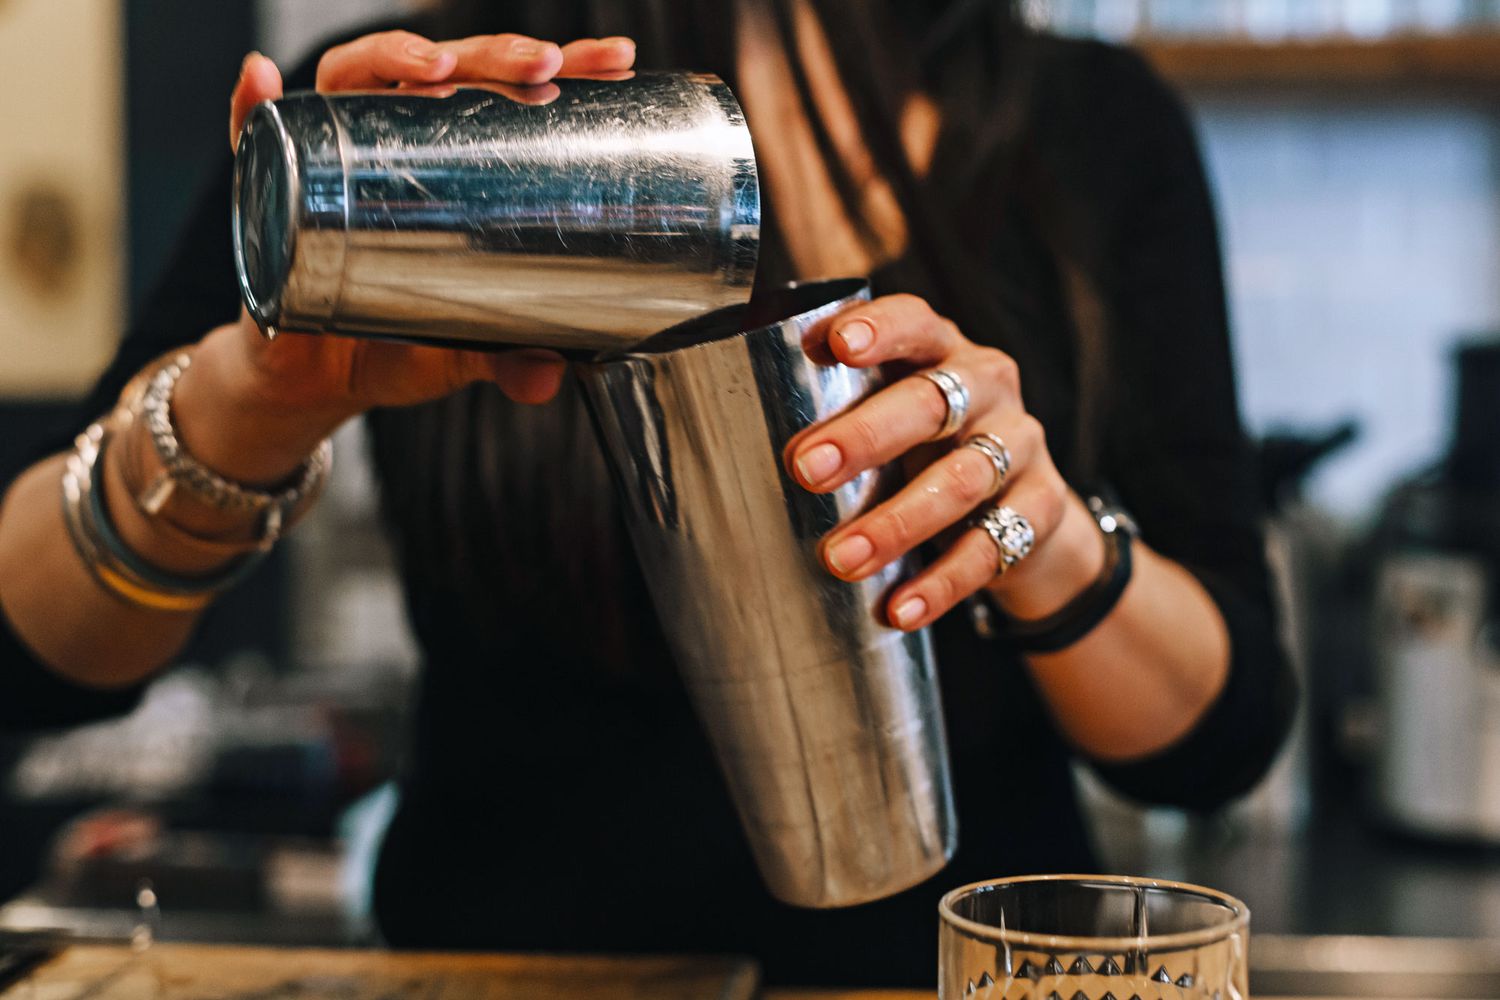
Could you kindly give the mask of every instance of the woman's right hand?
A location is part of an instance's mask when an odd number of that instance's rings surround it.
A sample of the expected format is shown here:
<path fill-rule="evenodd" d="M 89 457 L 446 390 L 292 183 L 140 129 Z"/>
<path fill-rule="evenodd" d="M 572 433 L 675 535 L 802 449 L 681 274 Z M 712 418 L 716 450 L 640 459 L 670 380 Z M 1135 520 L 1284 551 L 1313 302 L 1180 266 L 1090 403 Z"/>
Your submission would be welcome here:
<path fill-rule="evenodd" d="M 202 461 L 223 474 L 249 482 L 273 482 L 295 469 L 318 442 L 346 419 L 373 407 L 411 405 L 441 397 L 475 381 L 492 381 L 511 398 L 526 403 L 543 403 L 558 392 L 565 362 L 554 352 L 532 349 L 493 352 L 404 345 L 334 336 L 288 334 L 268 343 L 246 313 L 237 322 L 213 331 L 199 346 L 191 374 L 183 378 L 174 401 L 187 447 Z M 318 63 L 317 89 L 324 92 L 465 82 L 536 86 L 560 76 L 622 72 L 634 65 L 635 45 L 627 38 L 583 39 L 565 45 L 509 34 L 435 42 L 409 32 L 393 31 L 368 35 L 329 50 Z M 230 135 L 233 146 L 246 116 L 258 103 L 282 96 L 282 78 L 273 61 L 253 52 L 245 59 L 231 99 Z"/>

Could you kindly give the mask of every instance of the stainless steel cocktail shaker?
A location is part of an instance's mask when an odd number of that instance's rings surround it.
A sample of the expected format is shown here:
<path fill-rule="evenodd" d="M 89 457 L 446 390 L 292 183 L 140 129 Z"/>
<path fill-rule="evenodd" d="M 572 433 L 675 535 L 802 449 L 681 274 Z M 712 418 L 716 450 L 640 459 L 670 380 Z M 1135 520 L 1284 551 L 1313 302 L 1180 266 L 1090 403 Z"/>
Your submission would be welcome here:
<path fill-rule="evenodd" d="M 927 633 L 902 634 L 879 620 L 880 599 L 910 567 L 903 560 L 858 585 L 838 581 L 817 560 L 817 541 L 834 526 L 879 501 L 896 485 L 895 469 L 868 473 L 832 494 L 814 496 L 787 477 L 781 455 L 792 435 L 856 402 L 880 384 L 879 372 L 814 363 L 803 350 L 803 337 L 839 309 L 869 294 L 863 281 L 828 282 L 794 288 L 757 304 L 772 322 L 759 326 L 746 311 L 760 237 L 755 159 L 743 116 L 724 84 L 709 75 L 641 75 L 625 81 L 559 81 L 555 100 L 475 88 L 435 97 L 400 91 L 345 95 L 299 94 L 255 109 L 242 136 L 236 166 L 235 251 L 245 303 L 262 327 L 464 345 L 539 345 L 602 354 L 579 368 L 659 615 L 725 775 L 761 871 L 775 896 L 793 904 L 824 907 L 864 903 L 919 883 L 944 866 L 957 841 L 934 659 Z"/>
<path fill-rule="evenodd" d="M 456 344 L 506 344 L 594 350 L 633 344 L 670 325 L 748 299 L 757 257 L 760 213 L 755 159 L 743 113 L 725 83 L 708 74 L 640 74 L 624 80 L 557 80 L 554 90 L 466 86 L 432 94 L 405 90 L 325 95 L 301 92 L 255 108 L 242 131 L 235 169 L 234 246 L 241 290 L 249 310 L 263 329 L 332 332 Z"/>
<path fill-rule="evenodd" d="M 856 585 L 831 577 L 817 557 L 818 542 L 831 528 L 882 500 L 900 481 L 895 467 L 866 473 L 832 494 L 811 494 L 788 477 L 782 452 L 794 434 L 850 406 L 880 385 L 879 372 L 811 361 L 802 347 L 806 336 L 838 310 L 869 294 L 863 281 L 840 281 L 801 286 L 757 305 L 783 320 L 740 333 L 746 310 L 734 307 L 648 341 L 633 351 L 580 368 L 605 449 L 618 478 L 623 507 L 661 622 L 725 775 L 761 872 L 775 896 L 796 905 L 826 907 L 865 902 L 916 885 L 942 868 L 956 846 L 956 826 L 935 663 L 926 631 L 904 634 L 880 620 L 881 599 L 912 567 L 904 559 Z"/>

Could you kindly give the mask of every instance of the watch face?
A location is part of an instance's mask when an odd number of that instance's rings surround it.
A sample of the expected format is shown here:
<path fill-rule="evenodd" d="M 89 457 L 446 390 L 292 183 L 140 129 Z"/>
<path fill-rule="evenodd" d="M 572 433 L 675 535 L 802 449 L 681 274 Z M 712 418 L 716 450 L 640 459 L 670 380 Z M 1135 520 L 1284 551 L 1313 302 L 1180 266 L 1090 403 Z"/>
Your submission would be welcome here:
<path fill-rule="evenodd" d="M 1107 503 L 1103 498 L 1096 495 L 1086 498 L 1086 505 L 1096 520 L 1101 530 L 1107 534 L 1123 531 L 1133 536 L 1138 535 L 1138 528 L 1132 517 L 1117 505 Z"/>

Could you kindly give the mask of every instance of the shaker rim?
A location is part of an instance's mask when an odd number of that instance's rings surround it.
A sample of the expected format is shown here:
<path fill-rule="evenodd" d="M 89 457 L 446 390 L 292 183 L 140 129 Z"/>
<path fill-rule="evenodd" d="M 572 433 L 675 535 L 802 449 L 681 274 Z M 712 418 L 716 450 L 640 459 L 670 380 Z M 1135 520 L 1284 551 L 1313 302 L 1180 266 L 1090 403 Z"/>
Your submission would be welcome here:
<path fill-rule="evenodd" d="M 301 188 L 300 172 L 294 145 L 275 100 L 265 100 L 251 110 L 244 123 L 238 142 L 232 194 L 232 238 L 238 283 L 249 312 L 263 330 L 279 321 L 282 310 L 282 297 L 297 249 L 298 194 Z M 245 213 L 242 209 L 243 186 L 253 169 L 254 150 L 245 151 L 246 144 L 255 142 L 259 131 L 271 129 L 284 178 L 281 190 L 283 230 L 279 237 L 280 264 L 275 275 L 267 277 L 260 268 L 253 275 L 245 256 Z M 262 294 L 255 292 L 257 283 Z"/>

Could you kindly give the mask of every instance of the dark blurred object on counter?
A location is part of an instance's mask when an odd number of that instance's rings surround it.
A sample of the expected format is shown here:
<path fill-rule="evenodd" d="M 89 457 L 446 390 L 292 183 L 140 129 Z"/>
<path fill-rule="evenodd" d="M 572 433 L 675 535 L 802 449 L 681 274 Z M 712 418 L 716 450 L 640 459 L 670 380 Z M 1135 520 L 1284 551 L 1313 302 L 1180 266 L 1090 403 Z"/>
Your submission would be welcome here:
<path fill-rule="evenodd" d="M 1268 434 L 1259 441 L 1258 453 L 1263 506 L 1268 513 L 1276 514 L 1290 502 L 1301 498 L 1307 480 L 1319 464 L 1358 439 L 1360 429 L 1357 421 L 1348 418 L 1326 432 L 1313 434 L 1282 430 Z"/>

